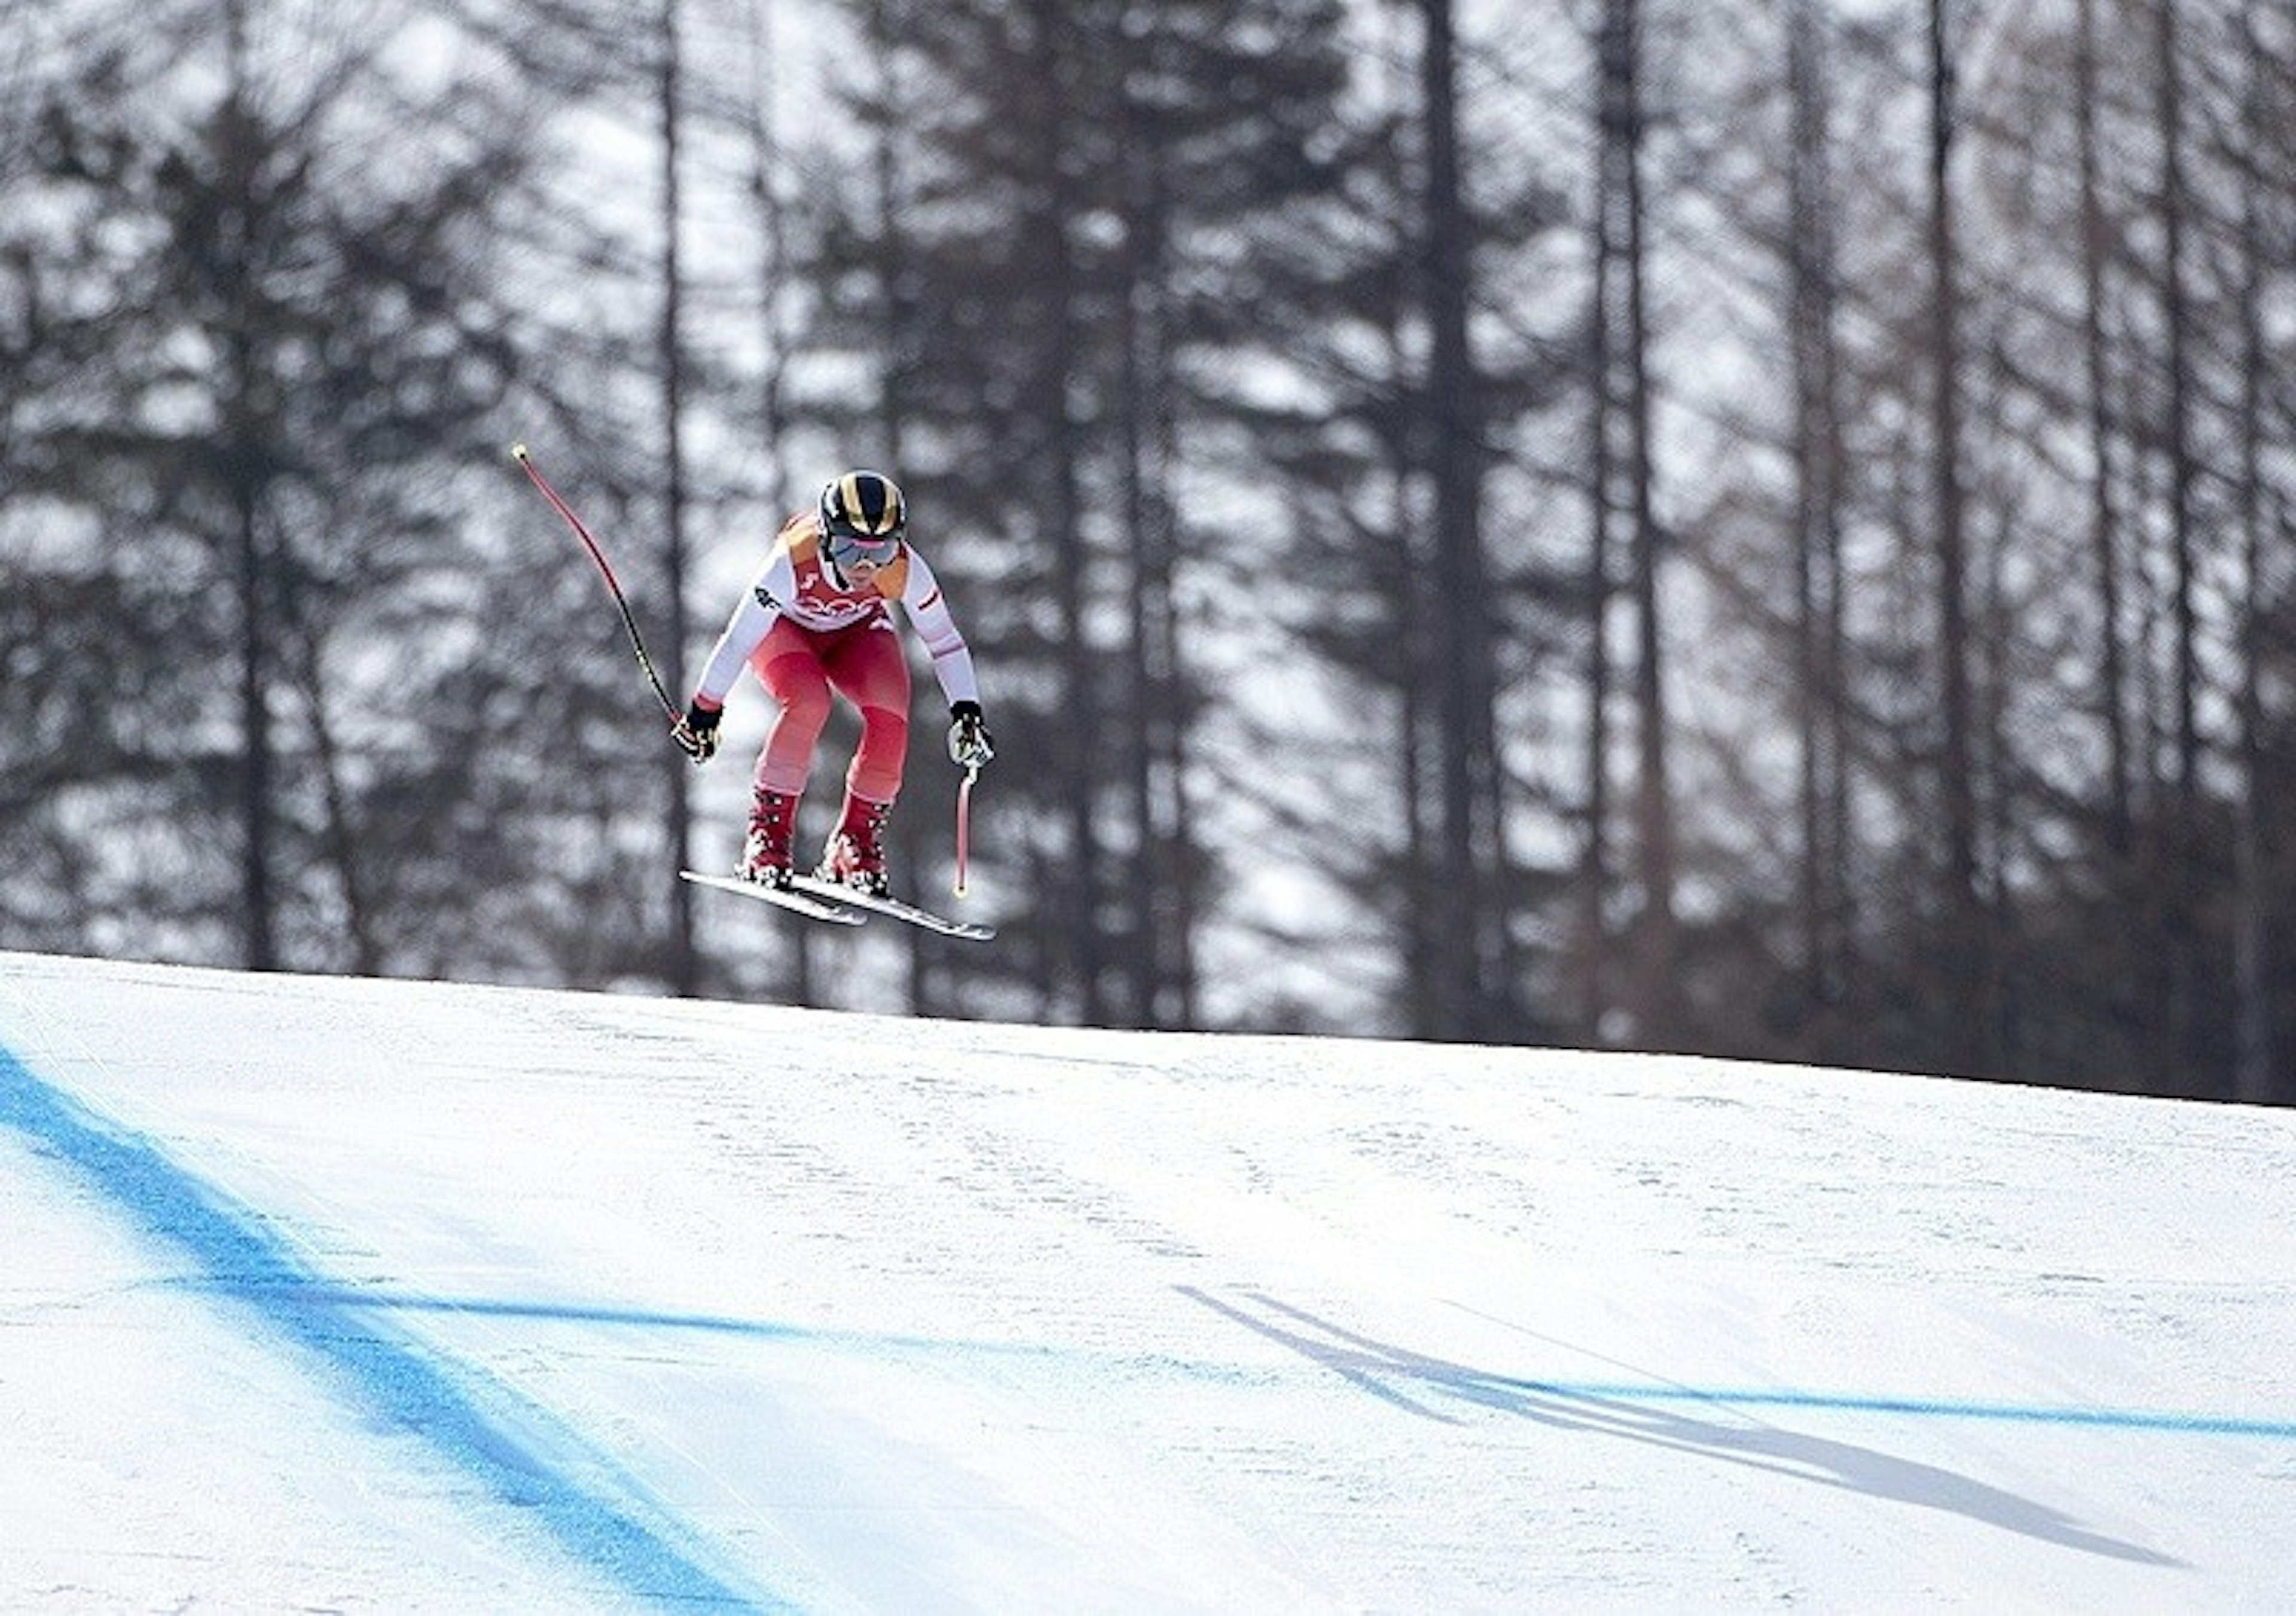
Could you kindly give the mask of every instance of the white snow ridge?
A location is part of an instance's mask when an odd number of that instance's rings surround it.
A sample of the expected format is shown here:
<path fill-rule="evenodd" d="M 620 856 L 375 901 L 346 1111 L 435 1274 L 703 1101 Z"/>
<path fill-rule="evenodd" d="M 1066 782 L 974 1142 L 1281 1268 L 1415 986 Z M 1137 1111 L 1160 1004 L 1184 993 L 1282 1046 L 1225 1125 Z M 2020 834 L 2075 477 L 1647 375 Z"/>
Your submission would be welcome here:
<path fill-rule="evenodd" d="M 714 1004 L 0 957 L 0 1606 L 11 1610 L 1379 1612 L 1680 1610 L 2288 1611 L 2296 1605 L 2296 1117 L 2250 1109 L 1683 1059 L 931 1022 Z"/>

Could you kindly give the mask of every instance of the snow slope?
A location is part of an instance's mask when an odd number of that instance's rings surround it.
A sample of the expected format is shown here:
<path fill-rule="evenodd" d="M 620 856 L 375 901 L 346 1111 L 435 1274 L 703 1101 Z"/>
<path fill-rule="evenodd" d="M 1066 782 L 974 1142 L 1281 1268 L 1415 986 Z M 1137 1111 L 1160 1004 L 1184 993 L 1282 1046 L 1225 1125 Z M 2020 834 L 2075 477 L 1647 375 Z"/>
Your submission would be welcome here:
<path fill-rule="evenodd" d="M 1677 1609 L 2289 1610 L 2296 1594 L 2296 1118 L 2251 1110 L 1677 1059 L 931 1023 L 753 1006 L 216 972 L 0 954 L 0 1606 L 36 1610 L 618 1610 L 696 1604 L 817 1611 L 1398 1611 Z"/>

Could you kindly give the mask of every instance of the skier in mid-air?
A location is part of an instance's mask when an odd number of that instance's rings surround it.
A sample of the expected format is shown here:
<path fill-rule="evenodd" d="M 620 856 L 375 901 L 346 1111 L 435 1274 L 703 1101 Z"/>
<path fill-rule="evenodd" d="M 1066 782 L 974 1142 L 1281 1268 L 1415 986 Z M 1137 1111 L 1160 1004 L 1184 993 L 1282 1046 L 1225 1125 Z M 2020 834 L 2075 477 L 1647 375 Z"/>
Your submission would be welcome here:
<path fill-rule="evenodd" d="M 834 692 L 852 702 L 861 714 L 861 737 L 847 771 L 841 815 L 827 842 L 816 877 L 882 897 L 889 889 L 883 835 L 902 782 L 909 717 L 911 679 L 887 603 L 898 601 L 927 650 L 950 711 L 949 755 L 961 767 L 976 769 L 993 757 L 970 653 L 928 563 L 906 540 L 906 500 L 892 480 L 878 472 L 855 469 L 827 483 L 814 508 L 790 518 L 710 653 L 672 738 L 700 765 L 715 754 L 725 701 L 745 662 L 781 707 L 756 766 L 754 804 L 737 874 L 750 881 L 784 890 L 790 886 L 795 817 Z"/>

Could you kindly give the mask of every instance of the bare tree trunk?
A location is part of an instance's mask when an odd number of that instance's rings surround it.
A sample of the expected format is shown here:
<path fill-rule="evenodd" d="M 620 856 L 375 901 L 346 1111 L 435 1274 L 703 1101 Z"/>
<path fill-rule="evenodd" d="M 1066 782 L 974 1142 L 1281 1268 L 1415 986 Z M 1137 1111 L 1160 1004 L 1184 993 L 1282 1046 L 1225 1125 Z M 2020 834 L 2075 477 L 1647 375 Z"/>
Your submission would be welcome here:
<path fill-rule="evenodd" d="M 661 164 L 662 284 L 659 333 L 662 408 L 665 426 L 664 564 L 673 692 L 686 689 L 684 668 L 689 623 L 685 597 L 689 570 L 685 521 L 688 499 L 683 423 L 686 386 L 682 332 L 684 304 L 680 224 L 682 216 L 679 0 L 662 0 L 659 94 L 662 129 Z M 700 986 L 702 963 L 696 949 L 692 885 L 673 881 L 670 985 L 678 995 L 693 995 Z M 661 749 L 668 786 L 668 839 L 675 868 L 691 867 L 690 777 L 685 760 L 674 749 Z"/>
<path fill-rule="evenodd" d="M 1429 706 L 1435 638 L 1423 560 L 1430 541 L 1423 537 L 1414 505 L 1415 470 L 1407 449 L 1398 442 L 1391 466 L 1390 529 L 1395 536 L 1398 561 L 1391 593 L 1397 612 L 1395 686 L 1399 693 L 1396 771 L 1403 824 L 1403 867 L 1423 875 L 1436 865 L 1433 850 L 1440 816 L 1430 802 L 1428 740 L 1431 731 Z M 1404 970 L 1412 1038 L 1424 1041 L 1440 1037 L 1440 996 L 1438 984 L 1444 964 L 1444 935 L 1450 919 L 1440 888 L 1426 882 L 1405 904 Z M 1403 338 L 1405 321 L 1399 312 L 1386 331 L 1394 374 L 1399 381 L 1411 364 Z"/>
<path fill-rule="evenodd" d="M 1431 332 L 1431 468 L 1434 493 L 1436 569 L 1447 605 L 1450 640 L 1437 671 L 1441 742 L 1441 823 L 1437 866 L 1454 923 L 1438 936 L 1439 1036 L 1463 1039 L 1506 1035 L 1499 1006 L 1511 990 L 1504 966 L 1505 894 L 1496 889 L 1500 857 L 1494 721 L 1494 669 L 1488 569 L 1481 530 L 1482 406 L 1469 340 L 1470 222 L 1461 189 L 1452 0 L 1422 0 L 1424 26 L 1422 84 L 1428 158 L 1425 248 L 1427 309 Z"/>
<path fill-rule="evenodd" d="M 1611 1008 L 1609 906 L 1611 887 L 1610 746 L 1612 720 L 1612 669 L 1609 617 L 1612 602 L 1615 456 L 1612 448 L 1617 406 L 1612 383 L 1614 346 L 1611 308 L 1620 255 L 1611 233 L 1617 178 L 1612 131 L 1625 122 L 1616 109 L 1614 76 L 1608 70 L 1609 24 L 1606 12 L 1603 62 L 1595 90 L 1596 195 L 1591 226 L 1593 269 L 1589 316 L 1591 347 L 1589 364 L 1589 547 L 1585 585 L 1587 618 L 1585 822 L 1579 868 L 1580 1022 L 1588 1043 L 1603 1042 Z"/>
<path fill-rule="evenodd" d="M 263 582 L 266 569 L 258 491 L 250 483 L 249 462 L 253 446 L 235 446 L 230 472 L 237 552 L 237 594 L 241 628 L 239 701 L 242 727 L 239 787 L 242 841 L 241 866 L 244 965 L 250 971 L 270 971 L 278 967 L 272 824 L 275 744 L 268 706 L 271 658 Z M 234 332 L 234 370 L 242 381 L 252 363 Z"/>
<path fill-rule="evenodd" d="M 1792 110 L 1788 174 L 1796 482 L 1794 568 L 1802 842 L 1799 890 L 1805 989 L 1814 1007 L 1837 1001 L 1845 991 L 1847 812 L 1841 600 L 1841 457 L 1837 368 L 1835 213 L 1830 173 L 1823 24 L 1808 0 L 1795 0 L 1790 28 L 1788 76 Z"/>
<path fill-rule="evenodd" d="M 1677 979 L 1679 937 L 1675 906 L 1676 843 L 1669 781 L 1669 734 L 1659 583 L 1663 544 L 1655 514 L 1642 160 L 1644 125 L 1640 100 L 1640 21 L 1638 0 L 1608 0 L 1598 55 L 1603 78 L 1603 197 L 1613 214 L 1603 228 L 1615 257 L 1615 323 L 1608 328 L 1609 412 L 1620 440 L 1609 468 L 1620 485 L 1605 507 L 1626 512 L 1628 590 L 1635 610 L 1636 641 L 1632 691 L 1636 723 L 1637 767 L 1633 800 L 1637 883 L 1642 894 L 1632 988 L 1638 1043 L 1671 1044 L 1684 1032 Z"/>
<path fill-rule="evenodd" d="M 381 974 L 386 964 L 378 939 L 348 782 L 346 761 L 333 729 L 321 637 L 302 610 L 300 593 L 290 592 L 281 604 L 283 628 L 291 644 L 298 696 L 302 703 L 324 816 L 319 845 L 335 876 L 343 906 L 343 931 L 351 972 L 364 977 Z"/>
<path fill-rule="evenodd" d="M 2200 738 L 2197 715 L 2199 676 L 2194 526 L 2194 495 L 2197 468 L 2191 445 L 2192 368 L 2189 349 L 2192 322 L 2184 246 L 2187 220 L 2177 0 L 2158 0 L 2158 119 L 2162 139 L 2161 217 L 2163 231 L 2162 317 L 2168 347 L 2166 380 L 2169 390 L 2163 437 L 2169 461 L 2175 641 L 2177 784 L 2179 815 L 2190 829 L 2197 807 Z"/>
<path fill-rule="evenodd" d="M 2191 319 L 2184 246 L 2187 215 L 2177 0 L 2157 0 L 2157 117 L 2161 134 L 2162 319 L 2165 330 L 2168 397 L 2161 436 L 2168 462 L 2177 774 L 2174 812 L 2168 818 L 2164 867 L 2169 1001 L 2165 1008 L 2165 1059 L 2180 1066 L 2189 1053 L 2199 948 L 2192 897 L 2198 874 L 2200 840 L 2198 689 L 2199 669 L 2194 497 L 2197 469 L 2191 443 Z"/>
<path fill-rule="evenodd" d="M 1170 352 L 1160 346 L 1158 383 L 1151 391 L 1150 449 L 1155 473 L 1149 504 L 1152 608 L 1149 624 L 1154 653 L 1160 669 L 1152 742 L 1160 778 L 1153 804 L 1164 850 L 1162 928 L 1158 947 L 1160 991 L 1168 1004 L 1158 1024 L 1187 1029 L 1197 1025 L 1200 1000 L 1197 932 L 1201 920 L 1199 883 L 1195 875 L 1197 840 L 1186 765 L 1193 750 L 1188 649 L 1181 630 L 1183 614 L 1179 595 L 1181 554 L 1175 478 L 1181 461 Z M 1159 212 L 1169 204 L 1160 197 Z"/>
<path fill-rule="evenodd" d="M 1037 257 L 1029 268 L 1028 285 L 1042 298 L 1054 328 L 1033 380 L 1031 413 L 1046 431 L 1045 464 L 1037 471 L 1045 529 L 1039 540 L 1052 554 L 1064 706 L 1062 771 L 1068 782 L 1068 860 L 1056 927 L 1064 958 L 1046 964 L 1054 973 L 1063 965 L 1078 985 L 1079 1014 L 1086 1024 L 1105 1025 L 1110 1018 L 1107 947 L 1098 916 L 1105 889 L 1104 857 L 1093 784 L 1103 774 L 1089 757 L 1106 718 L 1099 665 L 1088 620 L 1086 539 L 1080 522 L 1082 435 L 1070 406 L 1069 365 L 1082 346 L 1073 339 L 1080 272 L 1066 237 L 1067 221 L 1075 217 L 1074 187 L 1061 144 L 1064 124 L 1072 118 L 1061 88 L 1070 50 L 1076 47 L 1066 7 L 1056 0 L 1034 0 L 1027 10 L 1037 80 L 1051 104 L 1036 123 L 1034 218 L 1029 229 Z"/>
<path fill-rule="evenodd" d="M 219 116 L 223 149 L 221 176 L 232 220 L 221 227 L 226 252 L 237 255 L 225 293 L 226 303 L 226 480 L 232 510 L 240 650 L 238 697 L 241 733 L 237 789 L 242 841 L 241 849 L 242 957 L 248 970 L 277 969 L 273 823 L 276 745 L 268 706 L 273 659 L 265 581 L 269 562 L 262 537 L 263 451 L 256 414 L 257 366 L 253 275 L 254 193 L 252 110 L 247 103 L 246 18 L 242 0 L 231 0 L 226 11 L 227 65 L 226 102 Z"/>
<path fill-rule="evenodd" d="M 2107 340 L 2106 232 L 2103 206 L 2098 127 L 2102 115 L 2094 0 L 2079 0 L 2076 70 L 2084 269 L 2083 326 L 2087 390 L 2087 429 L 2093 451 L 2090 535 L 2097 588 L 2100 658 L 2098 698 L 2106 745 L 2106 846 L 2116 861 L 2128 858 L 2132 828 L 2130 748 L 2127 714 L 2127 677 L 2123 663 L 2120 544 L 2115 496 L 2115 454 Z"/>
<path fill-rule="evenodd" d="M 1172 204 L 1160 130 L 1147 108 L 1128 101 L 1126 116 L 1137 121 L 1127 143 L 1128 258 L 1120 308 L 1122 373 L 1119 381 L 1125 508 L 1133 573 L 1128 628 L 1136 741 L 1130 783 L 1139 846 L 1134 923 L 1137 935 L 1135 998 L 1141 1025 L 1183 1028 L 1192 1023 L 1196 995 L 1193 965 L 1193 888 L 1185 770 L 1184 667 L 1175 593 L 1178 576 L 1172 485 L 1175 455 L 1168 245 Z"/>
<path fill-rule="evenodd" d="M 1957 259 L 1950 170 L 1956 131 L 1955 76 L 1948 29 L 1948 0 L 1931 0 L 1930 10 L 1931 122 L 1930 161 L 1933 384 L 1931 391 L 1932 468 L 1942 710 L 1942 742 L 1938 763 L 1943 808 L 1945 942 L 1942 963 L 1948 977 L 1944 1051 L 1956 1071 L 1975 1072 L 1989 1057 L 1990 1032 L 1984 986 L 1989 980 L 1987 938 L 1978 886 L 1965 544 L 1964 498 L 1959 453 L 1960 425 Z"/>
<path fill-rule="evenodd" d="M 1445 933 L 1456 919 L 1434 874 L 1440 808 L 1433 800 L 1431 741 L 1436 733 L 1431 704 L 1440 636 L 1435 628 L 1439 603 L 1424 580 L 1435 564 L 1431 523 L 1423 519 L 1420 425 L 1406 409 L 1382 439 L 1388 541 L 1374 549 L 1375 575 L 1393 612 L 1384 681 L 1396 693 L 1394 783 L 1400 824 L 1400 867 L 1413 874 L 1413 888 L 1401 895 L 1401 987 L 1408 1037 L 1423 1041 L 1439 1038 L 1444 1011 L 1439 984 L 1444 967 Z M 1425 257 L 1409 250 L 1414 226 L 1406 216 L 1397 220 L 1394 274 L 1382 278 L 1376 309 L 1387 394 L 1402 400 L 1414 391 L 1417 313 L 1427 306 Z M 1406 105 L 1419 70 L 1411 52 L 1413 18 L 1406 5 L 1383 14 L 1393 23 L 1377 56 L 1382 103 Z M 1377 157 L 1382 185 L 1399 203 L 1412 193 L 1413 165 L 1400 141 L 1388 141 Z"/>
<path fill-rule="evenodd" d="M 2269 248 L 2256 186 L 2243 188 L 2239 310 L 2243 347 L 2241 459 L 2238 494 L 2244 583 L 2239 620 L 2240 675 L 2237 703 L 2239 782 L 2235 835 L 2234 913 L 2235 1038 L 2234 1095 L 2243 1103 L 2264 1103 L 2296 1096 L 2276 1093 L 2271 994 L 2270 928 L 2264 851 L 2263 634 L 2260 621 L 2266 588 L 2264 428 L 2268 357 L 2262 308 Z M 2262 149 L 2269 105 L 2255 0 L 2246 0 L 2240 26 L 2248 72 L 2243 120 L 2251 149 Z"/>
<path fill-rule="evenodd" d="M 1117 384 L 1122 510 L 1131 579 L 1126 593 L 1126 662 L 1128 697 L 1123 720 L 1131 732 L 1124 769 L 1135 829 L 1133 871 L 1127 886 L 1133 947 L 1123 966 L 1130 980 L 1131 1024 L 1158 1026 L 1160 912 L 1177 876 L 1165 860 L 1156 791 L 1158 768 L 1152 716 L 1159 675 L 1152 644 L 1156 603 L 1151 600 L 1157 541 L 1150 512 L 1147 422 L 1150 362 L 1144 349 L 1155 339 L 1141 304 L 1149 293 L 1143 237 L 1160 227 L 1160 221 L 1136 215 L 1128 222 L 1126 242 L 1135 255 L 1118 306 L 1119 370 Z M 1128 143 L 1127 157 L 1136 162 L 1154 160 L 1144 142 Z"/>

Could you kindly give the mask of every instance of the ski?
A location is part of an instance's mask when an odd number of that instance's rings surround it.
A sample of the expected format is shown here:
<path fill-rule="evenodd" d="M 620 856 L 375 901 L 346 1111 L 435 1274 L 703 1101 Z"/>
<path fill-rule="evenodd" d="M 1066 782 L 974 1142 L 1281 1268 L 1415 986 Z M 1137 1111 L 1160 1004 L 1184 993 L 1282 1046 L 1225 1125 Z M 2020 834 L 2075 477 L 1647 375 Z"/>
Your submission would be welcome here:
<path fill-rule="evenodd" d="M 770 903 L 812 919 L 841 925 L 855 926 L 862 924 L 865 917 L 842 901 L 842 895 L 815 894 L 727 876 L 682 870 L 681 879 L 701 885 L 719 889 Z"/>
<path fill-rule="evenodd" d="M 797 874 L 791 881 L 796 892 L 839 906 L 881 915 L 943 935 L 972 940 L 989 940 L 996 935 L 994 926 L 947 918 L 894 898 L 877 896 L 816 875 Z"/>

